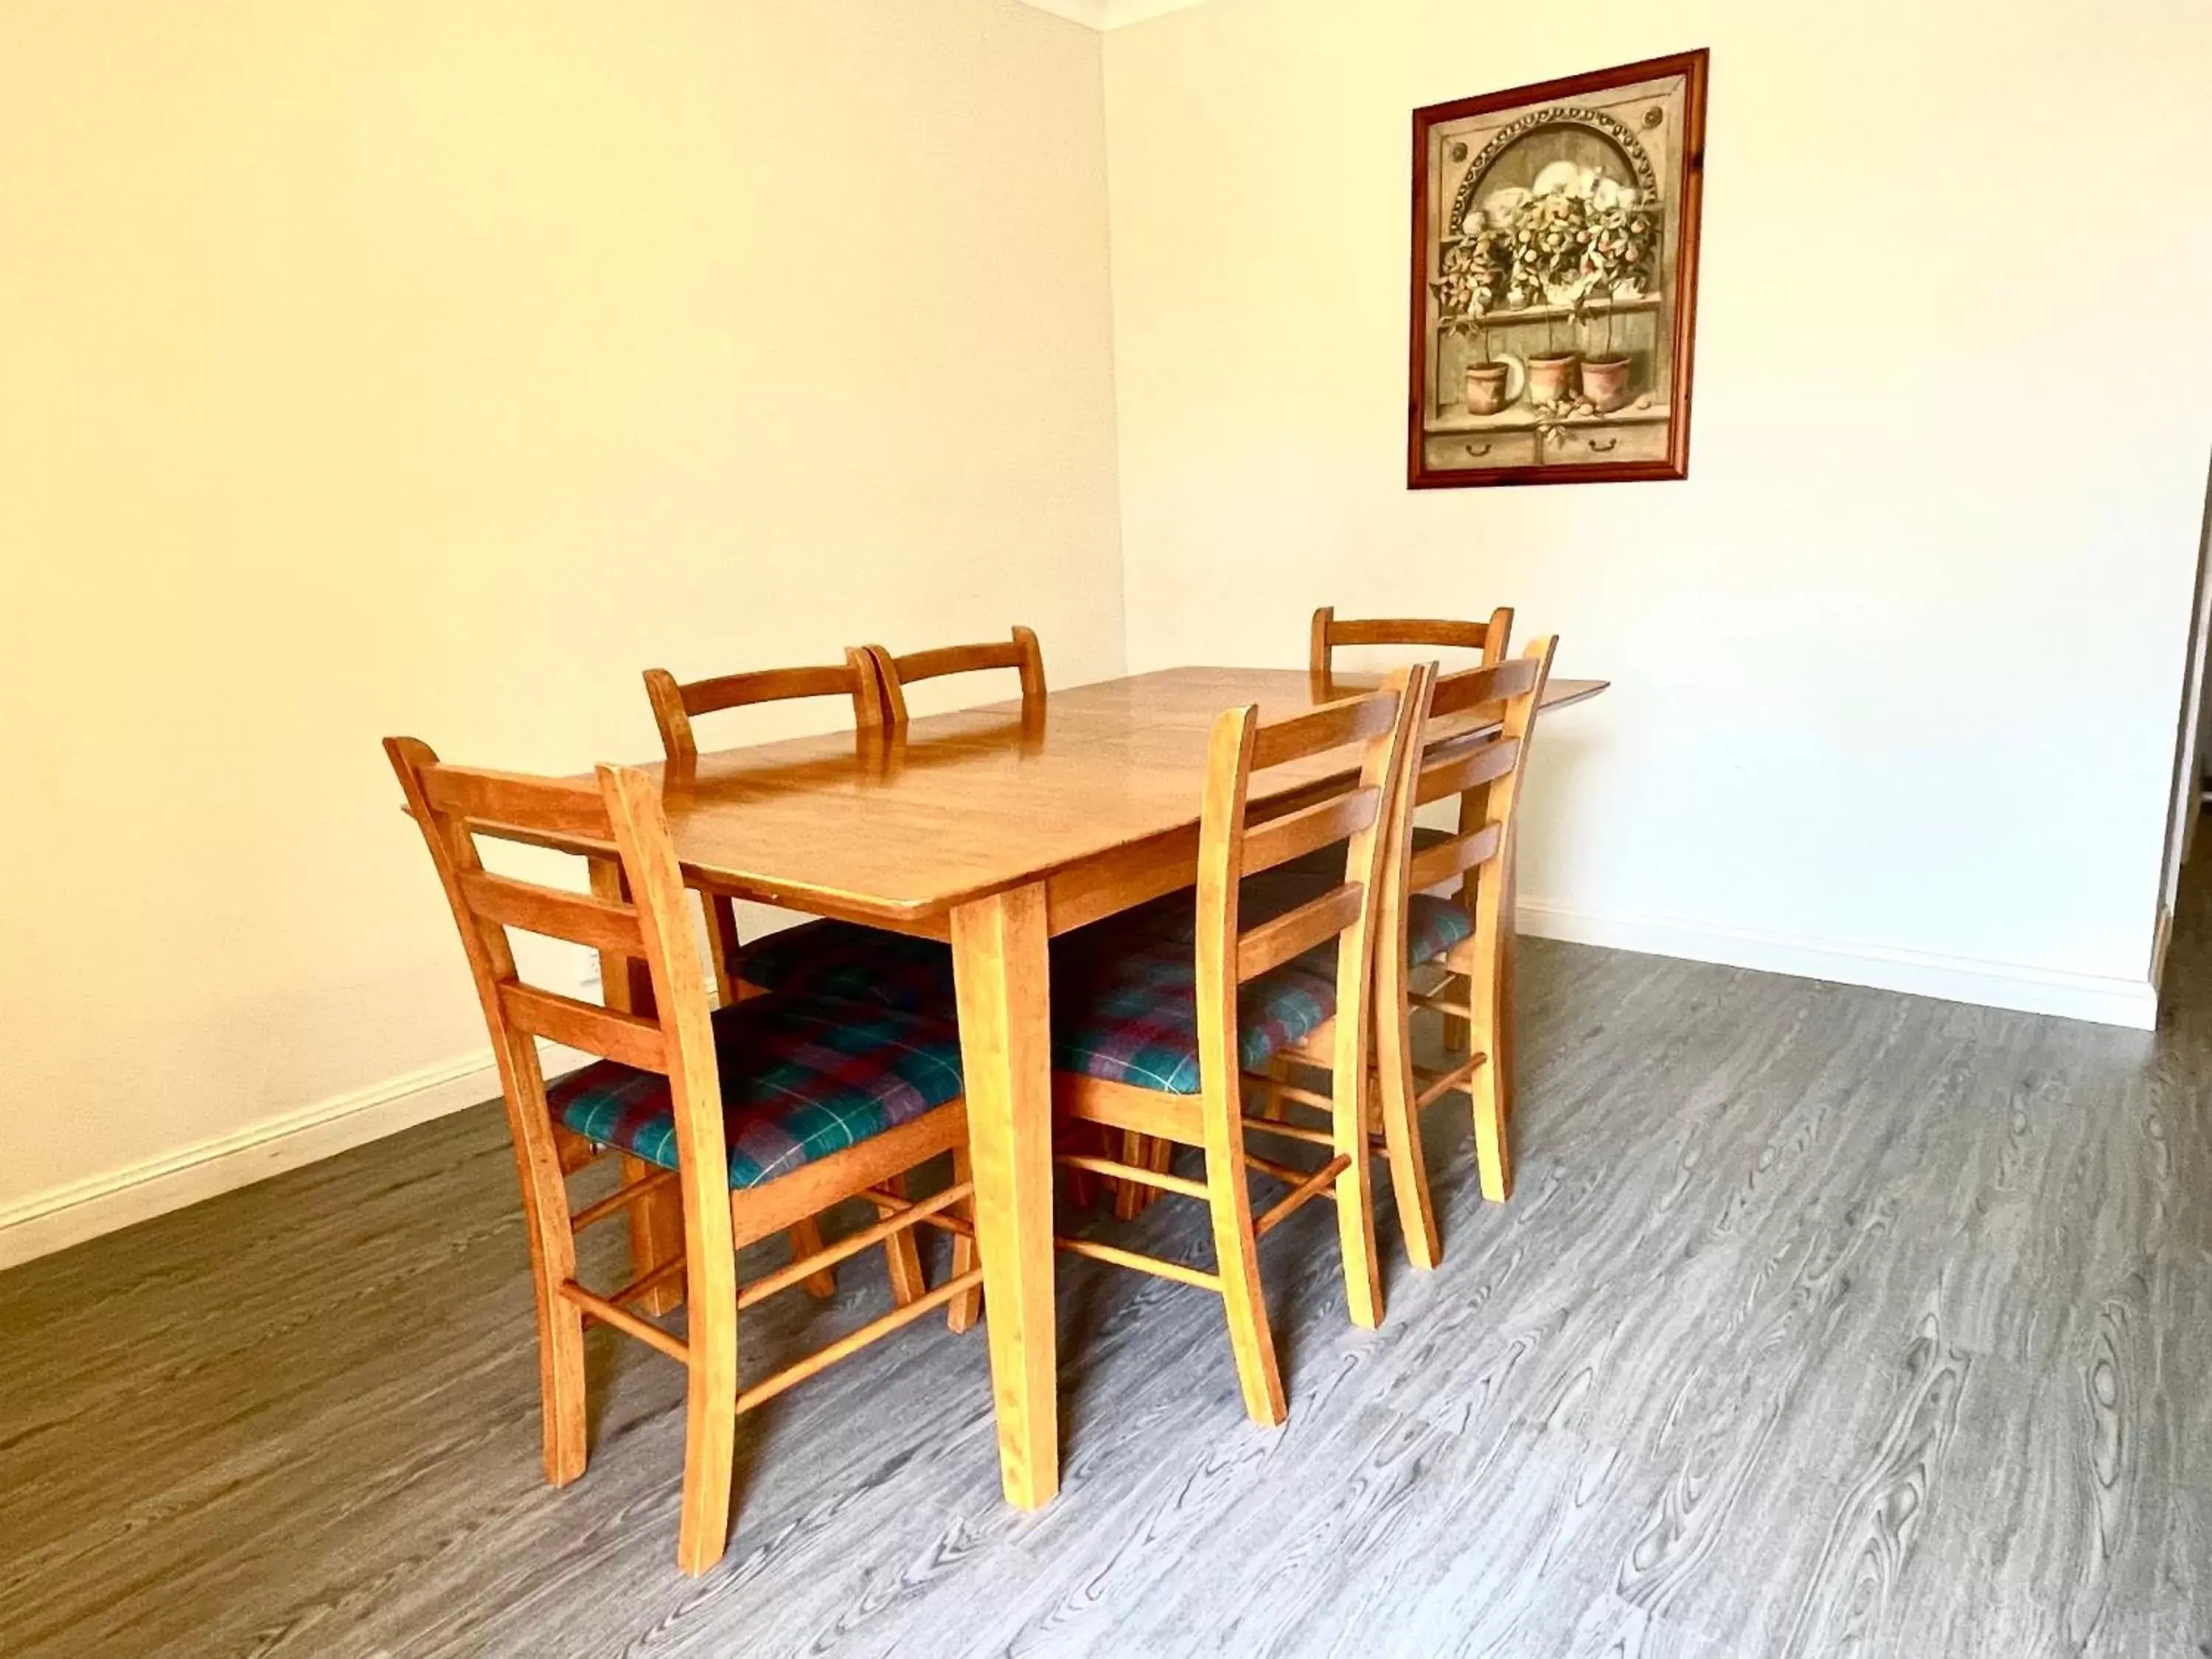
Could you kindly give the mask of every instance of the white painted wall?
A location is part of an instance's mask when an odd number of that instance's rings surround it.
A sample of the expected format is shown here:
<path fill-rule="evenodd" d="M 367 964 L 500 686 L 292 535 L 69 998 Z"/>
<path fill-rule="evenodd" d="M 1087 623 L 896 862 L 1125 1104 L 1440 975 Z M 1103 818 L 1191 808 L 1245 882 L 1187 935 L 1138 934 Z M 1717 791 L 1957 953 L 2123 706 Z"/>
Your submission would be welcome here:
<path fill-rule="evenodd" d="M 0 9 L 0 678 L 9 1067 L 0 1109 L 0 1263 L 491 1092 L 459 953 L 374 741 L 404 729 L 462 756 L 556 769 L 654 748 L 635 671 L 822 658 L 860 637 L 902 645 L 1036 625 L 1059 682 L 1182 660 L 1300 661 L 1309 610 L 1481 613 L 1502 599 L 1617 690 L 1544 730 L 1522 886 L 1537 929 L 2106 1018 L 2141 1018 L 2212 384 L 2212 224 L 2196 181 L 2212 148 L 2212 13 L 2148 0 L 1931 8 L 1876 0 L 1839 23 L 1745 3 L 1520 8 L 1411 0 L 1210 0 L 1104 37 L 1007 0 L 776 0 L 624 7 L 428 0 L 86 0 Z M 1705 264 L 1691 483 L 1413 495 L 1401 483 L 1408 112 L 1416 105 L 1704 43 L 1714 49 Z"/>
<path fill-rule="evenodd" d="M 2212 139 L 2212 9 L 2160 0 L 1957 4 L 1872 0 L 1843 19 L 1739 0 L 1516 7 L 1432 0 L 1216 0 L 1105 38 L 1123 539 L 1133 667 L 1198 659 L 1297 663 L 1315 604 L 1350 614 L 1519 612 L 1516 637 L 1561 634 L 1560 673 L 1612 677 L 1615 690 L 1543 729 L 1524 844 L 1524 921 L 1537 931 L 2140 1024 L 2148 1017 L 2148 968 L 2204 460 L 2212 435 L 2212 216 L 2201 204 Z M 1692 477 L 1688 483 L 1411 493 L 1403 485 L 1410 110 L 1421 105 L 1703 45 L 1713 52 Z"/>
<path fill-rule="evenodd" d="M 497 1091 L 453 926 L 377 740 L 416 733 L 456 758 L 551 769 L 659 752 L 638 673 L 826 660 L 869 638 L 905 648 L 1036 626 L 1059 678 L 1110 675 L 1122 665 L 1098 36 L 1006 0 L 760 0 L 609 5 L 517 0 L 72 0 L 0 9 L 0 788 L 6 950 L 0 951 L 0 1263 Z M 816 704 L 751 720 L 763 736 L 842 718 Z"/>

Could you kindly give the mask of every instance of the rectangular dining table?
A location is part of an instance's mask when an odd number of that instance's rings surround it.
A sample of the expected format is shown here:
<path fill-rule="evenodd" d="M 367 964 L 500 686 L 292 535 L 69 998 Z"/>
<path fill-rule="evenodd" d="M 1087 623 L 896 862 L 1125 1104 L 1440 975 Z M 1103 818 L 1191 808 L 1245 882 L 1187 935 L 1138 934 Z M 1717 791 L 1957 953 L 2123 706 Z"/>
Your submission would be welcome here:
<path fill-rule="evenodd" d="M 1266 721 L 1375 687 L 1375 676 L 1340 675 L 1324 683 L 1304 670 L 1179 668 L 1054 691 L 1040 704 L 1010 703 L 915 719 L 902 729 L 840 732 L 705 754 L 687 769 L 664 769 L 663 796 L 680 861 L 693 884 L 806 912 L 948 941 L 953 955 L 990 1363 L 1005 1493 L 1015 1505 L 1035 1509 L 1051 1500 L 1060 1485 L 1054 1262 L 1048 941 L 1054 936 L 1193 883 L 1209 728 L 1225 708 L 1255 703 Z M 1252 798 L 1260 813 L 1353 768 L 1349 752 L 1270 770 Z M 1579 702 L 1605 689 L 1605 681 L 1553 679 L 1543 708 Z M 1496 726 L 1495 710 L 1472 710 L 1431 737 Z"/>

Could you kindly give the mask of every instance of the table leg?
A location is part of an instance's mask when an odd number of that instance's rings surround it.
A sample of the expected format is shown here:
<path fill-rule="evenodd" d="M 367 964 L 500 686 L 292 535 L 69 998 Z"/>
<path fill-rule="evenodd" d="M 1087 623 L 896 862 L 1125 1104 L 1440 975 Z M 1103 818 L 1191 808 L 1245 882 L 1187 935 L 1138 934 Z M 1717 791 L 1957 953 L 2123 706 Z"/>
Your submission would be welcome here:
<path fill-rule="evenodd" d="M 641 1277 L 669 1260 L 682 1257 L 685 1248 L 681 1195 L 672 1186 L 648 1195 L 632 1205 L 628 1219 L 633 1278 Z M 642 962 L 613 951 L 599 952 L 603 1002 L 610 1008 L 648 1016 L 655 1010 L 649 971 Z M 629 899 L 620 864 L 611 859 L 593 859 L 589 861 L 591 888 L 596 896 L 623 902 Z M 635 1304 L 642 1313 L 658 1316 L 672 1311 L 684 1303 L 684 1285 L 680 1275 L 651 1290 Z M 657 1172 L 653 1166 L 625 1154 L 621 1160 L 623 1182 L 628 1185 Z"/>
<path fill-rule="evenodd" d="M 1059 1491 L 1059 1464 L 1050 1109 L 1048 952 L 1044 889 L 1032 885 L 959 906 L 951 917 L 957 1006 L 963 1060 L 976 1231 L 984 1274 L 984 1314 L 990 1352 L 1003 1486 L 1008 1501 L 1023 1509 L 1040 1509 Z"/>

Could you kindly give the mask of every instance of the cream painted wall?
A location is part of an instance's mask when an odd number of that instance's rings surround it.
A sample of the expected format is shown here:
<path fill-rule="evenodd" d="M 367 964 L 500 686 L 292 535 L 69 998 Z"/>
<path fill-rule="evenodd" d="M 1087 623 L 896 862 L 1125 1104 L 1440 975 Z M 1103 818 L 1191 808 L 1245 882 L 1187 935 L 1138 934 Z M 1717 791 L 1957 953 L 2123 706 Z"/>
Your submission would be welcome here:
<path fill-rule="evenodd" d="M 551 769 L 657 751 L 638 672 L 824 659 L 859 639 L 910 647 L 1035 625 L 1058 681 L 1100 677 L 1122 666 L 1098 36 L 1006 0 L 20 0 L 0 9 L 0 659 L 7 1076 L 0 1118 L 0 1231 L 133 1170 L 169 1167 L 425 1077 L 491 1093 L 465 1063 L 484 1042 L 455 940 L 376 740 L 411 732 L 456 757 Z"/>
<path fill-rule="evenodd" d="M 1560 672 L 1612 676 L 1617 689 L 1542 731 L 1522 877 L 1525 921 L 1540 932 L 2141 1023 L 2212 404 L 2212 218 L 2200 204 L 2212 143 L 2212 9 L 2166 0 L 1875 1 L 1827 21 L 1750 0 L 1518 7 L 1425 0 L 1212 0 L 1107 39 L 1105 52 L 1125 564 L 1133 667 L 1200 658 L 1296 663 L 1313 605 L 1365 614 L 1518 611 L 1516 637 L 1561 634 Z M 1417 106 L 1703 45 L 1713 54 L 1692 477 L 1688 483 L 1412 493 L 1403 484 L 1409 112 Z"/>

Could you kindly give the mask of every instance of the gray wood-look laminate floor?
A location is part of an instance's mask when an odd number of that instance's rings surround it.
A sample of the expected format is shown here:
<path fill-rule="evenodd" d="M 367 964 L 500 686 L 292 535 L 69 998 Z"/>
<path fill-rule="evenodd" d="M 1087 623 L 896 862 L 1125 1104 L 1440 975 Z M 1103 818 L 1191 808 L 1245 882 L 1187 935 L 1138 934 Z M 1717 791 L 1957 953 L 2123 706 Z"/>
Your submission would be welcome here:
<path fill-rule="evenodd" d="M 678 1368 L 605 1331 L 590 1339 L 597 1410 L 591 1470 L 564 1492 L 540 1484 L 530 1295 L 502 1119 L 488 1106 L 0 1276 L 0 1651 L 10 1656 L 878 1655 L 2212 1656 L 2212 903 L 2193 892 L 2173 953 L 2178 994 L 2157 1036 L 1559 944 L 1527 946 L 1521 1189 L 1510 1206 L 1484 1206 L 1467 1169 L 1465 1121 L 1441 1109 L 1429 1126 L 1447 1228 L 1447 1263 L 1430 1277 L 1395 1267 L 1382 1332 L 1346 1324 L 1328 1216 L 1309 1210 L 1264 1246 L 1292 1395 L 1288 1428 L 1262 1432 L 1242 1419 L 1217 1304 L 1202 1293 L 1063 1261 L 1064 1494 L 1046 1513 L 1018 1515 L 1000 1499 L 981 1333 L 955 1339 L 933 1321 L 782 1398 L 741 1431 L 738 1531 L 721 1569 L 695 1582 L 673 1569 L 682 1414 Z M 749 1368 L 864 1317 L 884 1293 L 876 1257 L 827 1305 L 799 1300 L 745 1326 Z M 1142 1225 L 1203 1258 L 1197 1219 L 1162 1206 Z"/>

